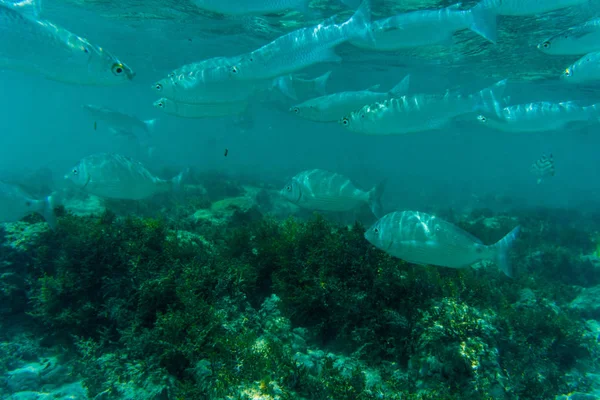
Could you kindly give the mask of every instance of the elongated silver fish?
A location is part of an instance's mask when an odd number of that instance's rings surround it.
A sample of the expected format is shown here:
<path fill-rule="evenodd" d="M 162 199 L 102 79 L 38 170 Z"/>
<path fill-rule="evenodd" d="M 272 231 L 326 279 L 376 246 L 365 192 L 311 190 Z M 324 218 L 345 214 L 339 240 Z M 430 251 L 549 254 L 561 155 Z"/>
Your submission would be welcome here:
<path fill-rule="evenodd" d="M 600 51 L 586 54 L 569 67 L 567 67 L 560 78 L 570 83 L 583 83 L 594 82 L 600 80 Z"/>
<path fill-rule="evenodd" d="M 139 200 L 149 197 L 157 193 L 172 190 L 179 190 L 183 180 L 187 174 L 187 170 L 170 180 L 166 180 L 156 177 L 147 170 L 144 165 L 127 157 L 117 154 L 99 153 L 85 157 L 64 176 L 77 186 L 88 193 L 107 198 Z"/>
<path fill-rule="evenodd" d="M 378 85 L 363 91 L 352 91 L 335 93 L 308 100 L 300 104 L 291 107 L 290 110 L 293 114 L 306 119 L 319 122 L 334 122 L 355 110 L 361 109 L 366 104 L 371 104 L 395 97 L 399 97 L 407 93 L 410 80 L 410 76 L 407 76 L 388 92 L 377 92 L 372 91 L 380 86 Z"/>
<path fill-rule="evenodd" d="M 375 216 L 379 218 L 382 214 L 382 206 L 380 201 L 384 188 L 384 183 L 379 184 L 369 191 L 359 189 L 346 177 L 340 174 L 318 169 L 300 172 L 290 180 L 280 192 L 285 199 L 305 209 L 328 211 L 348 211 L 356 208 L 363 204 L 368 204 Z"/>
<path fill-rule="evenodd" d="M 195 119 L 219 117 L 242 114 L 248 109 L 248 102 L 244 101 L 224 103 L 198 103 L 194 104 L 186 103 L 181 103 L 165 98 L 157 99 L 153 104 L 155 107 L 168 114 L 185 118 L 191 118 Z"/>
<path fill-rule="evenodd" d="M 308 6 L 309 0 L 229 0 L 225 1 L 221 0 L 192 0 L 193 4 L 200 8 L 213 12 L 228 15 L 240 15 L 267 14 L 296 9 L 302 11 L 308 10 Z"/>
<path fill-rule="evenodd" d="M 116 133 L 119 132 L 124 133 L 128 136 L 136 137 L 135 130 L 137 129 L 142 131 L 149 135 L 151 134 L 157 119 L 151 119 L 143 121 L 136 117 L 98 105 L 87 104 L 82 106 L 95 120 L 101 120 L 106 122 L 112 131 Z"/>
<path fill-rule="evenodd" d="M 247 99 L 257 91 L 271 88 L 273 84 L 273 79 L 259 80 L 236 80 L 231 78 L 230 68 L 225 66 L 217 66 L 213 67 L 205 67 L 162 79 L 153 85 L 153 89 L 165 97 L 177 102 L 186 103 L 218 103 L 239 102 Z"/>
<path fill-rule="evenodd" d="M 555 174 L 555 166 L 553 156 L 551 153 L 548 157 L 544 154 L 541 158 L 537 160 L 532 164 L 530 168 L 530 172 L 537 177 L 537 184 L 540 184 L 544 178 L 556 175 Z"/>
<path fill-rule="evenodd" d="M 453 33 L 465 29 L 469 29 L 495 44 L 497 35 L 496 28 L 496 14 L 482 4 L 467 10 L 460 10 L 460 3 L 440 10 L 427 10 L 410 12 L 371 22 L 372 39 L 355 38 L 350 40 L 351 44 L 360 48 L 373 50 L 390 51 L 428 45 L 451 45 L 453 41 Z"/>
<path fill-rule="evenodd" d="M 473 94 L 465 96 L 457 94 L 446 93 L 445 95 L 426 95 L 404 96 L 369 105 L 342 118 L 339 122 L 345 127 L 352 131 L 370 135 L 388 135 L 401 134 L 442 128 L 451 122 L 454 117 L 476 111 L 487 111 L 496 110 L 500 104 L 497 99 L 501 97 L 506 85 L 506 80 L 502 80 L 490 87 Z"/>
<path fill-rule="evenodd" d="M 333 48 L 353 38 L 362 36 L 368 38 L 370 34 L 369 26 L 370 18 L 370 0 L 365 0 L 350 19 L 340 24 L 336 24 L 330 19 L 316 26 L 299 29 L 284 35 L 264 46 L 241 57 L 241 60 L 230 68 L 232 78 L 239 80 L 257 80 L 271 78 L 294 72 L 314 64 L 326 62 L 338 62 L 342 59 L 334 53 Z"/>
<path fill-rule="evenodd" d="M 4 68 L 42 75 L 49 79 L 62 82 L 84 85 L 111 85 L 120 84 L 131 80 L 135 74 L 130 68 L 103 48 L 93 45 L 89 41 L 70 32 L 65 29 L 47 21 L 37 19 L 0 4 L 0 68 Z"/>
<path fill-rule="evenodd" d="M 585 3 L 590 0 L 484 0 L 484 4 L 499 15 L 524 16 L 533 15 L 558 10 L 564 8 Z"/>
<path fill-rule="evenodd" d="M 293 100 L 312 98 L 317 96 L 326 94 L 326 85 L 331 74 L 331 70 L 318 77 L 313 79 L 308 79 L 302 78 L 302 74 L 291 74 L 279 77 L 274 80 L 274 87 L 278 88 L 281 93 Z"/>
<path fill-rule="evenodd" d="M 466 268 L 477 262 L 488 259 L 493 260 L 507 276 L 512 277 L 512 270 L 508 256 L 508 252 L 517 236 L 520 229 L 519 225 L 493 245 L 485 245 L 477 238 L 453 224 L 426 213 L 415 211 L 398 211 L 387 214 L 366 231 L 365 238 L 376 247 L 393 256 L 415 264 L 426 264 L 454 268 Z"/>
<path fill-rule="evenodd" d="M 578 55 L 598 51 L 600 50 L 600 17 L 567 29 L 549 38 L 536 46 L 543 53 L 555 55 Z"/>
<path fill-rule="evenodd" d="M 0 222 L 15 222 L 32 213 L 37 213 L 43 216 L 53 230 L 56 224 L 56 219 L 53 211 L 57 204 L 53 195 L 48 196 L 43 199 L 33 199 L 22 189 L 17 185 L 6 183 L 0 181 Z"/>
<path fill-rule="evenodd" d="M 600 104 L 582 107 L 575 103 L 569 102 L 554 103 L 550 102 L 539 102 L 509 106 L 501 109 L 499 114 L 495 115 L 479 115 L 476 119 L 485 126 L 499 130 L 511 132 L 540 132 L 560 129 L 564 128 L 570 124 L 581 122 L 589 123 L 598 121 L 600 117 Z"/>

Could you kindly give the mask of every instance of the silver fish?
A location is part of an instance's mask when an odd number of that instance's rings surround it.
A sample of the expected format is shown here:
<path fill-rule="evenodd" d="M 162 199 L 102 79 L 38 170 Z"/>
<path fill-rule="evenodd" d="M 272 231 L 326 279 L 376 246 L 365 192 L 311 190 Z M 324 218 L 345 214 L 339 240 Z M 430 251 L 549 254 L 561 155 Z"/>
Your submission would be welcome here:
<path fill-rule="evenodd" d="M 11 69 L 31 73 L 40 74 L 49 79 L 62 82 L 85 85 L 111 85 L 120 84 L 131 80 L 134 76 L 134 72 L 126 65 L 117 58 L 104 49 L 92 44 L 87 40 L 72 33 L 50 22 L 25 15 L 13 9 L 0 4 L 0 68 Z"/>
<path fill-rule="evenodd" d="M 379 218 L 382 214 L 382 206 L 380 201 L 384 188 L 384 183 L 379 184 L 369 191 L 359 189 L 346 177 L 340 174 L 318 169 L 300 172 L 290 180 L 280 192 L 285 199 L 305 209 L 328 211 L 348 211 L 356 208 L 363 204 L 368 204 L 375 216 Z"/>
<path fill-rule="evenodd" d="M 137 129 L 143 131 L 149 136 L 152 132 L 157 119 L 151 119 L 143 121 L 134 116 L 122 113 L 102 106 L 88 104 L 81 106 L 96 120 L 101 120 L 107 122 L 113 132 L 125 133 L 128 136 L 136 137 L 134 131 Z"/>
<path fill-rule="evenodd" d="M 492 43 L 496 43 L 496 14 L 482 4 L 467 10 L 460 10 L 460 3 L 440 10 L 427 10 L 410 12 L 371 22 L 372 39 L 367 40 L 359 38 L 351 39 L 350 43 L 357 47 L 372 50 L 391 51 L 428 45 L 451 45 L 453 41 L 453 33 L 465 29 L 469 29 L 480 35 Z"/>
<path fill-rule="evenodd" d="M 319 122 L 334 122 L 355 110 L 361 109 L 366 104 L 370 104 L 383 101 L 390 98 L 399 97 L 407 93 L 410 80 L 410 76 L 408 74 L 404 79 L 395 86 L 388 92 L 374 92 L 380 86 L 377 85 L 366 90 L 342 92 L 332 94 L 311 99 L 290 108 L 290 112 L 302 118 Z"/>
<path fill-rule="evenodd" d="M 179 190 L 188 170 L 186 170 L 170 180 L 164 180 L 153 175 L 139 162 L 118 154 L 99 153 L 85 157 L 65 175 L 65 179 L 69 180 L 79 188 L 91 194 L 107 198 L 139 200 L 149 197 L 157 193 L 173 190 Z"/>
<path fill-rule="evenodd" d="M 555 55 L 576 55 L 585 54 L 600 50 L 600 17 L 567 29 L 549 38 L 536 46 L 543 53 Z"/>
<path fill-rule="evenodd" d="M 473 94 L 465 96 L 457 94 L 447 93 L 443 96 L 439 95 L 426 95 L 404 96 L 369 105 L 342 118 L 339 122 L 345 127 L 352 131 L 370 135 L 388 135 L 401 134 L 442 128 L 451 122 L 453 118 L 478 110 L 486 112 L 498 109 L 500 102 L 496 99 L 501 97 L 506 85 L 506 80 L 502 80 L 490 87 Z"/>
<path fill-rule="evenodd" d="M 243 101 L 224 103 L 198 103 L 194 104 L 186 103 L 181 103 L 165 98 L 157 99 L 153 104 L 154 106 L 164 112 L 172 115 L 187 118 L 206 118 L 219 117 L 242 114 L 248 109 L 248 101 Z"/>
<path fill-rule="evenodd" d="M 336 24 L 330 19 L 316 26 L 299 29 L 284 35 L 264 46 L 241 57 L 241 61 L 230 68 L 232 78 L 238 80 L 256 80 L 273 78 L 299 70 L 318 63 L 329 62 L 338 62 L 342 60 L 334 53 L 333 48 L 353 38 L 361 36 L 369 37 L 370 33 L 368 26 L 370 19 L 370 0 L 365 0 L 350 19 L 340 24 Z"/>
<path fill-rule="evenodd" d="M 483 3 L 491 10 L 500 15 L 521 16 L 525 16 L 538 14 L 553 11 L 588 2 L 590 0 L 484 0 Z"/>
<path fill-rule="evenodd" d="M 205 10 L 226 15 L 242 15 L 267 14 L 281 12 L 287 10 L 292 10 L 296 9 L 302 11 L 308 10 L 308 6 L 309 0 L 229 0 L 225 1 L 219 0 L 191 0 L 196 6 Z"/>
<path fill-rule="evenodd" d="M 479 115 L 477 118 L 480 123 L 494 129 L 511 132 L 540 132 L 561 129 L 571 124 L 580 122 L 584 123 L 597 122 L 600 117 L 600 104 L 588 106 L 581 106 L 571 101 L 558 103 L 542 102 L 515 105 L 503 108 L 498 115 Z"/>
<path fill-rule="evenodd" d="M 537 184 L 540 184 L 545 177 L 554 176 L 555 174 L 555 166 L 553 156 L 551 153 L 548 157 L 544 154 L 541 158 L 537 160 L 532 164 L 530 168 L 530 172 L 534 175 L 538 177 Z"/>
<path fill-rule="evenodd" d="M 583 83 L 592 82 L 600 80 L 600 51 L 586 54 L 569 67 L 567 67 L 561 76 L 561 79 L 571 83 Z"/>
<path fill-rule="evenodd" d="M 519 225 L 493 245 L 484 245 L 480 240 L 469 233 L 450 223 L 431 215 L 416 211 L 399 211 L 387 214 L 366 231 L 365 238 L 376 247 L 393 256 L 415 264 L 426 264 L 454 268 L 466 268 L 477 262 L 488 259 L 493 260 L 507 276 L 512 277 L 512 270 L 508 256 L 508 252 L 517 236 L 520 229 Z"/>
<path fill-rule="evenodd" d="M 0 181 L 0 222 L 15 222 L 32 213 L 37 213 L 43 216 L 53 230 L 56 224 L 56 219 L 53 210 L 58 204 L 54 195 L 50 195 L 43 199 L 33 199 L 22 189 L 17 185 L 6 183 Z"/>

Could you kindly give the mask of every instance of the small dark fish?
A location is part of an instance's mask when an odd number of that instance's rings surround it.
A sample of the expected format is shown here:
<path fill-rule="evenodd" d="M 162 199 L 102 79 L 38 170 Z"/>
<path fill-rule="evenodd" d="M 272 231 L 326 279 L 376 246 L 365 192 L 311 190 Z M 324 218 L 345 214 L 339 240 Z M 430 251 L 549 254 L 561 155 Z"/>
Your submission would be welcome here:
<path fill-rule="evenodd" d="M 97 123 L 98 122 L 94 121 L 94 125 L 93 125 L 95 132 L 97 129 Z"/>
<path fill-rule="evenodd" d="M 555 176 L 555 168 L 553 156 L 551 153 L 548 157 L 544 154 L 541 158 L 535 161 L 531 166 L 530 170 L 534 175 L 538 176 L 537 184 L 541 183 L 542 179 L 547 176 Z"/>
<path fill-rule="evenodd" d="M 224 152 L 224 153 L 225 158 L 228 154 L 228 149 L 226 148 Z"/>

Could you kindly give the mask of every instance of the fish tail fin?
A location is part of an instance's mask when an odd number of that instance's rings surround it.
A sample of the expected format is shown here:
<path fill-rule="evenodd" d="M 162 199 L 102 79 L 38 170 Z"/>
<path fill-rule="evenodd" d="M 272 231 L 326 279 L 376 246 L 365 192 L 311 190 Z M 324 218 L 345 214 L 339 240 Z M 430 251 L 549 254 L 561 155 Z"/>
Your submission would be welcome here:
<path fill-rule="evenodd" d="M 376 185 L 372 190 L 368 191 L 368 202 L 371 209 L 373 213 L 377 218 L 381 218 L 383 215 L 383 208 L 381 202 L 381 198 L 383 194 L 387 181 L 385 180 Z"/>
<path fill-rule="evenodd" d="M 146 131 L 148 134 L 153 133 L 157 119 L 149 119 L 151 120 L 147 120 L 143 121 L 145 126 L 146 126 Z"/>
<path fill-rule="evenodd" d="M 315 79 L 315 91 L 322 95 L 326 95 L 327 91 L 326 90 L 326 86 L 332 71 L 328 71 Z"/>
<path fill-rule="evenodd" d="M 410 75 L 406 75 L 401 81 L 392 88 L 389 92 L 390 97 L 400 97 L 404 95 L 408 92 L 408 90 L 410 83 Z"/>
<path fill-rule="evenodd" d="M 54 208 L 58 206 L 63 202 L 59 200 L 59 197 L 56 192 L 51 193 L 53 194 L 48 195 L 45 199 L 41 200 L 40 208 L 39 213 L 40 213 L 53 231 L 56 227 L 57 221 L 56 215 L 54 213 Z"/>
<path fill-rule="evenodd" d="M 182 193 L 183 183 L 186 181 L 190 174 L 190 168 L 188 167 L 181 171 L 178 175 L 171 179 L 172 188 L 173 192 L 178 193 Z"/>
<path fill-rule="evenodd" d="M 509 259 L 508 252 L 512 247 L 520 231 L 520 226 L 518 226 L 513 229 L 495 244 L 491 246 L 495 252 L 495 261 L 498 265 L 504 274 L 512 278 L 513 275 L 512 266 Z"/>
<path fill-rule="evenodd" d="M 475 95 L 477 97 L 474 111 L 481 111 L 490 113 L 493 112 L 499 116 L 503 107 L 503 100 L 497 100 L 502 98 L 504 92 L 506 87 L 507 79 L 503 80 L 499 81 L 490 87 L 484 89 L 479 92 Z"/>
<path fill-rule="evenodd" d="M 292 83 L 293 78 L 288 75 L 284 75 L 286 76 L 281 76 L 275 79 L 274 84 L 279 90 L 282 93 L 286 96 L 294 100 L 298 100 L 297 95 Z"/>
<path fill-rule="evenodd" d="M 348 38 L 360 37 L 364 40 L 370 41 L 374 40 L 370 26 L 371 18 L 371 0 L 363 0 L 361 4 L 349 20 L 344 23 L 348 33 Z"/>
<path fill-rule="evenodd" d="M 491 6 L 484 1 L 483 1 L 478 4 L 469 10 L 471 18 L 471 24 L 469 29 L 481 36 L 495 45 L 497 41 L 497 14 Z"/>

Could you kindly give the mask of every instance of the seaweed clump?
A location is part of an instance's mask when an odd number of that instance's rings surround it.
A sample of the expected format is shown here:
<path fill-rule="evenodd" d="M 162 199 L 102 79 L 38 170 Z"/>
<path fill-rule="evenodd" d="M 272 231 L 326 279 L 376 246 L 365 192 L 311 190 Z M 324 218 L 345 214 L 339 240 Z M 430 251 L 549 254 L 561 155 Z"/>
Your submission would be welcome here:
<path fill-rule="evenodd" d="M 585 391 L 589 384 L 582 373 L 597 358 L 597 343 L 581 332 L 586 329 L 577 315 L 563 310 L 576 294 L 567 283 L 531 269 L 530 254 L 541 244 L 535 235 L 535 218 L 525 224 L 521 243 L 513 256 L 518 276 L 510 281 L 496 267 L 458 270 L 413 265 L 391 257 L 371 246 L 363 237 L 365 228 L 359 222 L 349 227 L 332 223 L 317 215 L 307 221 L 279 220 L 257 214 L 255 209 L 250 217 L 238 216 L 229 224 L 198 232 L 177 230 L 164 219 L 118 217 L 108 211 L 99 217 L 62 216 L 57 229 L 36 237 L 26 265 L 28 305 L 25 309 L 48 345 L 58 343 L 71 349 L 75 373 L 81 374 L 91 397 L 108 392 L 136 398 L 240 398 L 289 399 L 300 398 L 371 399 L 548 398 L 575 390 Z M 474 222 L 471 233 L 487 239 L 495 228 Z M 555 302 L 551 295 L 563 291 Z"/>

